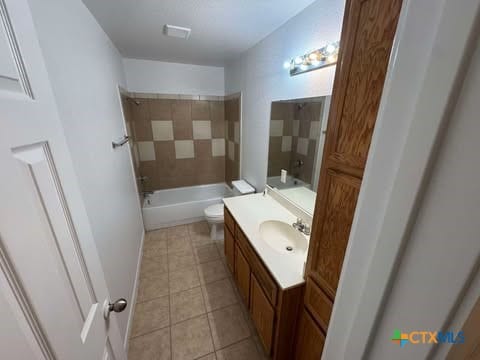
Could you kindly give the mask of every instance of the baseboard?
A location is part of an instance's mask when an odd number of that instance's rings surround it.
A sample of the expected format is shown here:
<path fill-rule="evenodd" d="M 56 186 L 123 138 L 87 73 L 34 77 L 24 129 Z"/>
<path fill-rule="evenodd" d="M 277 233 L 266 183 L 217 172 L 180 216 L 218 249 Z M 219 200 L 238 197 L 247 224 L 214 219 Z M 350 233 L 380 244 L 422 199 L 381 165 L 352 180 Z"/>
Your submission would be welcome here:
<path fill-rule="evenodd" d="M 145 233 L 145 229 L 142 234 L 140 249 L 137 262 L 137 266 L 134 285 L 130 303 L 128 319 L 127 325 L 127 329 L 124 341 L 124 349 L 128 354 L 128 349 L 131 330 L 133 322 L 133 318 L 135 311 L 136 300 L 139 283 L 140 272 L 142 259 L 145 236 L 146 232 Z"/>

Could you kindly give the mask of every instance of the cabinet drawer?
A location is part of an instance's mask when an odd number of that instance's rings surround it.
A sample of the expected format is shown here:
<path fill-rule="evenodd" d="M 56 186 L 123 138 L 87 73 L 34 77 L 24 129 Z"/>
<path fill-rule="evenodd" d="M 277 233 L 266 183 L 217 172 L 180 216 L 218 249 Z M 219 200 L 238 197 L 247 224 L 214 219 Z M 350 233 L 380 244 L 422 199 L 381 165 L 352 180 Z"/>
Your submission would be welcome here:
<path fill-rule="evenodd" d="M 235 251 L 235 243 L 234 236 L 226 225 L 224 227 L 224 252 L 226 257 L 226 261 L 229 268 L 233 275 L 235 269 L 234 265 Z"/>
<path fill-rule="evenodd" d="M 232 234 L 235 234 L 235 221 L 233 217 L 230 213 L 226 207 L 224 207 L 224 223 L 226 227 L 230 230 Z"/>
<path fill-rule="evenodd" d="M 249 264 L 239 247 L 235 245 L 235 280 L 239 290 L 240 294 L 245 302 L 245 303 L 249 308 L 250 294 L 250 280 L 251 272 Z"/>
<path fill-rule="evenodd" d="M 326 333 L 328 325 L 332 310 L 333 306 L 332 302 L 330 300 L 320 287 L 317 286 L 315 282 L 308 278 L 307 280 L 305 296 L 305 305 L 315 319 L 321 327 Z"/>
<path fill-rule="evenodd" d="M 273 307 L 270 303 L 259 284 L 254 274 L 251 277 L 251 307 L 250 307 L 252 318 L 263 346 L 267 354 L 271 354 L 275 321 L 275 311 Z"/>
<path fill-rule="evenodd" d="M 236 241 L 246 258 L 251 267 L 251 271 L 254 273 L 257 280 L 260 286 L 261 286 L 272 305 L 275 306 L 277 301 L 278 289 L 275 281 L 258 256 L 255 251 L 250 244 L 248 240 L 238 226 L 236 228 Z"/>

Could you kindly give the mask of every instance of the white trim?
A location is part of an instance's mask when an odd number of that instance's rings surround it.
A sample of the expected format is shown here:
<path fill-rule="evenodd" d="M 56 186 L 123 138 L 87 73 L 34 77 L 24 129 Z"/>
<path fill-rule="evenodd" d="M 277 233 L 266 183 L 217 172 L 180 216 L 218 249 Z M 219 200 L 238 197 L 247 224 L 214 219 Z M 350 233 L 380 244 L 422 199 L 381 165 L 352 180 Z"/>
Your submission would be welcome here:
<path fill-rule="evenodd" d="M 0 0 L 0 21 L 3 25 L 4 31 L 8 41 L 12 55 L 19 77 L 19 79 L 15 79 L 21 84 L 22 89 L 25 94 L 33 100 L 35 99 L 30 81 L 27 73 L 25 64 L 23 60 L 19 45 L 17 40 L 15 34 L 11 20 L 4 0 Z"/>
<path fill-rule="evenodd" d="M 323 96 L 322 113 L 320 121 L 321 123 L 320 134 L 317 143 L 317 150 L 315 154 L 314 167 L 313 171 L 312 188 L 314 192 L 318 187 L 321 166 L 322 162 L 324 145 L 325 144 L 327 127 L 329 114 L 331 105 L 331 95 L 327 95 Z"/>
<path fill-rule="evenodd" d="M 124 348 L 127 354 L 128 353 L 129 341 L 132 327 L 133 323 L 133 319 L 135 311 L 137 295 L 138 293 L 139 281 L 142 261 L 143 255 L 143 250 L 146 232 L 145 233 L 145 229 L 142 234 L 141 243 L 140 245 L 135 278 L 133 290 L 130 299 L 130 307 L 127 324 L 126 332 L 124 342 Z"/>
<path fill-rule="evenodd" d="M 11 303 L 12 309 L 15 309 L 19 324 L 26 322 L 25 330 L 30 330 L 30 334 L 25 334 L 28 341 L 36 344 L 43 358 L 47 360 L 55 360 L 55 353 L 45 333 L 34 309 L 29 300 L 26 292 L 12 262 L 4 248 L 4 244 L 0 241 L 0 288 L 5 295 L 6 299 Z M 32 344 L 32 349 L 35 349 L 35 345 Z"/>
<path fill-rule="evenodd" d="M 471 36 L 480 5 L 478 1 L 466 2 L 444 0 L 432 6 L 430 1 L 406 0 L 403 6 L 376 125 L 341 276 L 322 359 L 357 359 L 368 357 L 369 346 L 376 329 L 377 321 L 382 315 L 383 302 L 388 294 L 419 203 L 442 130 L 445 125 L 445 119 L 456 94 L 455 89 L 464 74 L 464 61 L 468 56 L 468 41 Z M 437 314 L 443 317 L 449 314 Z"/>
<path fill-rule="evenodd" d="M 146 92 L 125 92 L 130 97 L 136 99 L 155 99 L 178 100 L 184 100 L 217 101 L 221 101 L 228 100 L 228 96 L 206 95 L 184 94 L 174 94 Z"/>
<path fill-rule="evenodd" d="M 133 179 L 134 184 L 136 193 L 139 195 L 139 209 L 141 212 L 143 198 L 142 198 L 141 194 L 136 177 L 135 161 L 132 155 L 132 146 L 134 146 L 132 139 L 128 144 L 127 149 L 128 147 L 128 156 L 130 160 L 131 168 L 131 172 Z M 123 129 L 125 135 L 129 135 L 127 127 L 127 120 L 124 112 L 122 100 L 122 95 L 128 97 L 129 97 L 128 93 L 121 85 L 117 85 L 118 89 L 118 100 L 123 121 Z M 112 148 L 112 152 L 116 150 Z M 132 126 L 133 128 L 133 124 L 129 124 Z"/>
<path fill-rule="evenodd" d="M 240 125 L 239 123 L 240 130 L 239 149 L 240 149 L 239 154 L 239 179 L 243 179 L 242 175 L 243 171 L 242 172 L 243 154 L 242 148 L 243 140 L 243 108 L 242 103 L 243 105 L 243 99 L 242 92 L 240 92 L 239 94 L 238 92 L 239 102 L 239 119 Z"/>

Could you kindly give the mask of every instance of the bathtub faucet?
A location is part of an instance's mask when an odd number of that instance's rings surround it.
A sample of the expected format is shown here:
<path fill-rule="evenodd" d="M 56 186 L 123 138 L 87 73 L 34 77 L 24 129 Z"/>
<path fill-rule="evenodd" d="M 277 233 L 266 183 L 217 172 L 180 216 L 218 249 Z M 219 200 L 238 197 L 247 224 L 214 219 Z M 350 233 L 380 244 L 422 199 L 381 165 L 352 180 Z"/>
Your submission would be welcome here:
<path fill-rule="evenodd" d="M 152 191 L 143 191 L 142 193 L 143 197 L 146 197 L 150 195 L 153 195 L 154 192 Z"/>

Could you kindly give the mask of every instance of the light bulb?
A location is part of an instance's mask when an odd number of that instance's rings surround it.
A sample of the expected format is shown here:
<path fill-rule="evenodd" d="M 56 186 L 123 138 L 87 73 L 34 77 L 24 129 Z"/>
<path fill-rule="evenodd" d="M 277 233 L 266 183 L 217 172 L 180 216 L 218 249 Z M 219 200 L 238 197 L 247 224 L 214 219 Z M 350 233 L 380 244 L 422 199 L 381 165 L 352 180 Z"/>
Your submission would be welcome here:
<path fill-rule="evenodd" d="M 337 60 L 336 56 L 332 55 L 331 55 L 327 57 L 327 61 L 328 63 L 332 63 L 336 61 Z"/>
<path fill-rule="evenodd" d="M 333 44 L 328 44 L 330 45 L 327 45 L 326 49 L 325 49 L 328 54 L 330 54 L 334 52 L 336 48 L 335 47 Z"/>
<path fill-rule="evenodd" d="M 304 63 L 303 62 L 300 66 L 300 68 L 303 72 L 304 71 L 308 69 L 308 65 Z"/>
<path fill-rule="evenodd" d="M 290 69 L 291 65 L 291 62 L 289 61 L 285 61 L 283 65 L 284 69 Z"/>
<path fill-rule="evenodd" d="M 309 58 L 312 62 L 314 61 L 318 61 L 318 57 L 319 57 L 317 52 L 313 52 L 311 53 L 310 53 L 308 57 L 309 57 Z"/>
<path fill-rule="evenodd" d="M 294 63 L 297 65 L 299 65 L 303 63 L 303 58 L 299 56 L 298 56 L 294 59 Z"/>

